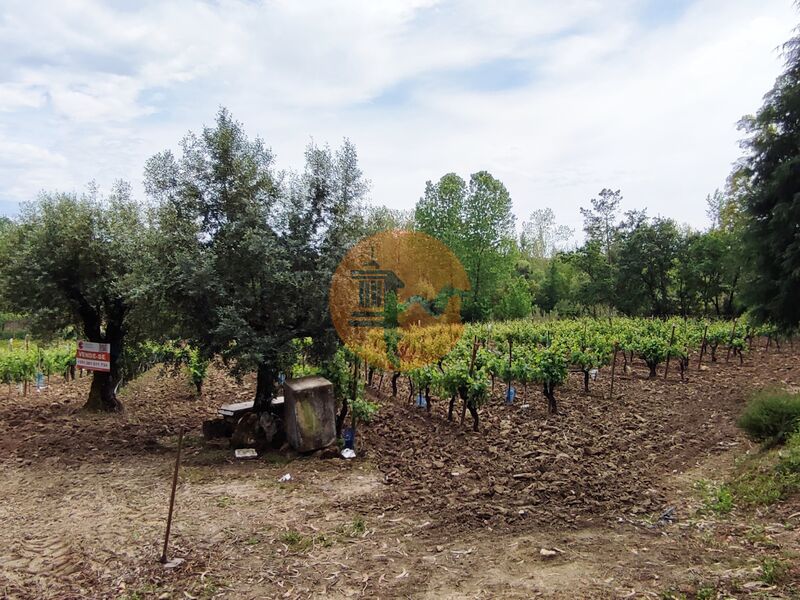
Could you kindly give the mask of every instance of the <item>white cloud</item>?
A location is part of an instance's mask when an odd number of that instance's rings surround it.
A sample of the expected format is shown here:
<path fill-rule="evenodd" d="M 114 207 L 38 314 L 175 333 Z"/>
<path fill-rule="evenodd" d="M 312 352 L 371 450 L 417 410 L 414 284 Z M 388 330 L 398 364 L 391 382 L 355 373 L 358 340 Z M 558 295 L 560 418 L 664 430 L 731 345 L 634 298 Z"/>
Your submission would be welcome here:
<path fill-rule="evenodd" d="M 454 170 L 464 175 L 487 168 L 508 184 L 520 219 L 536 208 L 552 206 L 560 221 L 580 227 L 578 207 L 605 185 L 622 188 L 628 205 L 703 225 L 705 195 L 722 184 L 738 153 L 736 120 L 757 107 L 782 66 L 775 48 L 788 37 L 797 18 L 790 0 L 694 0 L 678 17 L 641 19 L 647 0 L 565 0 L 559 3 L 522 1 L 298 2 L 289 0 L 145 3 L 134 8 L 83 0 L 67 3 L 11 2 L 0 11 L 0 132 L 5 142 L 43 150 L 67 163 L 56 165 L 45 156 L 21 164 L 0 158 L 2 172 L 25 171 L 13 180 L 0 179 L 0 199 L 15 201 L 32 198 L 41 187 L 69 189 L 94 178 L 106 186 L 119 177 L 130 179 L 138 191 L 144 159 L 165 147 L 175 147 L 182 134 L 212 120 L 218 105 L 227 105 L 251 134 L 263 137 L 277 153 L 279 166 L 300 167 L 304 145 L 312 138 L 336 144 L 344 135 L 356 142 L 366 175 L 373 181 L 373 201 L 410 209 L 424 188 L 424 181 Z M 506 86 L 481 85 L 506 63 L 514 66 Z"/>

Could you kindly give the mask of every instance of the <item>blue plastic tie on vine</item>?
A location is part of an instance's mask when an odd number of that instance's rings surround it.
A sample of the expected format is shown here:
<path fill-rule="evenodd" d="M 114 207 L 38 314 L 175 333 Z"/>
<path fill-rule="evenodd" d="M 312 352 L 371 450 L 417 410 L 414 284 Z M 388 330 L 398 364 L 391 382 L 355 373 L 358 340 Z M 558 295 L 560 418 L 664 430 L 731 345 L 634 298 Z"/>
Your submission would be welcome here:
<path fill-rule="evenodd" d="M 516 389 L 514 386 L 510 386 L 507 391 L 506 398 L 506 404 L 510 405 L 513 404 L 515 397 L 516 393 Z"/>
<path fill-rule="evenodd" d="M 344 430 L 343 434 L 344 440 L 344 448 L 354 449 L 354 442 L 355 434 L 352 428 L 349 427 Z"/>

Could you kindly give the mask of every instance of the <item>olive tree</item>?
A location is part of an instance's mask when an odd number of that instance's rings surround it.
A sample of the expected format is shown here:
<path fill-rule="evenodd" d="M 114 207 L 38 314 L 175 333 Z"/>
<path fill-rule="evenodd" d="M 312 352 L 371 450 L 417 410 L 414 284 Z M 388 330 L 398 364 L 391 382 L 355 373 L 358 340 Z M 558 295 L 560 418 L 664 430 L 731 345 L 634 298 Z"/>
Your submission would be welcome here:
<path fill-rule="evenodd" d="M 156 155 L 147 162 L 145 188 L 154 203 L 153 256 L 148 294 L 163 315 L 170 315 L 174 334 L 190 341 L 207 357 L 218 355 L 235 375 L 256 371 L 255 411 L 267 410 L 280 372 L 290 369 L 298 349 L 294 339 L 311 337 L 318 346 L 333 338 L 327 300 L 330 278 L 344 252 L 361 233 L 358 208 L 366 190 L 353 145 L 348 142 L 335 154 L 327 148 L 308 147 L 304 173 L 277 173 L 272 153 L 259 138 L 249 139 L 240 125 L 222 108 L 213 127 L 207 127 L 199 134 L 189 134 L 182 140 L 180 157 L 168 151 Z"/>
<path fill-rule="evenodd" d="M 110 344 L 110 372 L 94 372 L 87 404 L 87 409 L 111 411 L 122 408 L 115 394 L 121 379 L 120 359 L 130 335 L 137 294 L 134 274 L 136 262 L 144 260 L 143 232 L 144 225 L 139 205 L 131 199 L 130 186 L 120 181 L 108 197 L 101 197 L 93 184 L 87 194 L 42 193 L 36 201 L 24 204 L 16 222 L 5 230 L 0 253 L 0 289 L 5 305 L 13 310 L 30 314 L 32 331 L 45 335 L 76 324 L 85 340 Z"/>

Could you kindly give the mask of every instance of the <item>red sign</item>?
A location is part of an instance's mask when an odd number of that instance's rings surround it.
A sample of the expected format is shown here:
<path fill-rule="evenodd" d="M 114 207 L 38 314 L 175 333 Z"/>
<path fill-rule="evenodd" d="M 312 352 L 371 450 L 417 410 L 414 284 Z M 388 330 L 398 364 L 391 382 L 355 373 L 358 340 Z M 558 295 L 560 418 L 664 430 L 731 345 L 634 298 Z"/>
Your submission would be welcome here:
<path fill-rule="evenodd" d="M 83 341 L 78 341 L 76 357 L 76 367 L 86 370 L 105 372 L 110 372 L 110 344 L 106 343 L 99 343 Z"/>

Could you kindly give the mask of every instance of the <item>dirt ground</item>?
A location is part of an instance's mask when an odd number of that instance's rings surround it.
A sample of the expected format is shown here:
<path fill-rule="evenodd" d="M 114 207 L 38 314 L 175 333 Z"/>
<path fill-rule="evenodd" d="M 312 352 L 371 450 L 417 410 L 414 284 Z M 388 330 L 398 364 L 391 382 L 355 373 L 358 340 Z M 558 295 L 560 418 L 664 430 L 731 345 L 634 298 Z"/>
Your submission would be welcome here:
<path fill-rule="evenodd" d="M 723 481 L 743 454 L 757 452 L 734 425 L 751 389 L 772 384 L 800 388 L 800 357 L 785 347 L 781 352 L 757 350 L 742 365 L 722 361 L 698 372 L 695 356 L 687 383 L 673 370 L 668 379 L 647 380 L 643 364 L 616 381 L 614 399 L 608 397 L 609 369 L 605 369 L 586 396 L 578 374 L 558 393 L 563 414 L 549 417 L 539 389 L 520 390 L 513 406 L 503 404 L 504 385 L 498 383 L 493 401 L 481 409 L 481 431 L 446 420 L 446 402 L 436 402 L 430 414 L 413 406 L 404 387 L 391 399 L 388 379 L 369 392 L 382 404 L 377 418 L 359 429 L 359 457 L 351 461 L 267 454 L 254 461 L 236 462 L 226 444 L 204 442 L 199 427 L 222 403 L 251 398 L 253 381 L 238 384 L 212 369 L 202 397 L 196 397 L 183 378 L 153 370 L 121 392 L 126 411 L 120 415 L 90 415 L 79 410 L 88 389 L 88 377 L 22 396 L 17 390 L 0 389 L 0 596 L 12 598 L 253 598 L 361 597 L 372 598 L 800 598 L 800 497 L 763 509 L 741 509 L 722 516 L 707 513 L 695 486 L 699 480 Z M 159 563 L 179 427 L 187 430 L 170 554 L 186 561 L 168 570 Z M 764 565 L 774 558 L 790 566 L 778 582 L 764 576 Z"/>

